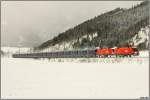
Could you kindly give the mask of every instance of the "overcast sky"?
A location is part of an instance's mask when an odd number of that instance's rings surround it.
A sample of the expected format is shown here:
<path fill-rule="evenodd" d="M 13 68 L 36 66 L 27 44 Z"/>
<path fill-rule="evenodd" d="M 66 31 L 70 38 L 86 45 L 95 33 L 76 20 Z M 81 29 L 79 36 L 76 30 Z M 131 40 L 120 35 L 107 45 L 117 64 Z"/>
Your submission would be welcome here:
<path fill-rule="evenodd" d="M 134 5 L 141 3 L 141 1 L 2 1 L 1 6 L 1 42 L 2 46 L 28 46 L 33 47 L 31 46 L 36 46 L 52 38 L 62 32 L 68 29 L 89 19 L 101 14 L 102 13 L 112 10 L 118 7 L 125 8 L 129 8 L 133 6 Z"/>

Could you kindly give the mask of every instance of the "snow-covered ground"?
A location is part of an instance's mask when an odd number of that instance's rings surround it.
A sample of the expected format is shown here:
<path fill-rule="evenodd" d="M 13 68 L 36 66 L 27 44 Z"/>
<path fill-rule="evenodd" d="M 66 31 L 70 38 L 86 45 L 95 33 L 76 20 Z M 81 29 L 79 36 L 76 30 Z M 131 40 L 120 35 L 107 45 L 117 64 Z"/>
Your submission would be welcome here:
<path fill-rule="evenodd" d="M 7 56 L 1 57 L 1 94 L 2 98 L 31 98 L 76 98 L 74 99 L 81 98 L 101 98 L 99 99 L 108 98 L 124 98 L 128 99 L 144 97 L 148 96 L 148 75 L 149 59 L 149 55 L 148 51 L 140 51 L 140 57 L 130 58 L 87 58 L 89 59 L 83 58 L 65 58 L 59 59 L 61 58 L 55 59 L 29 59 L 11 58 L 11 56 Z M 6 47 L 1 49 L 6 53 L 11 52 L 10 54 L 18 52 L 18 50 L 22 52 L 30 52 L 31 49 L 27 48 L 10 48 Z"/>
<path fill-rule="evenodd" d="M 1 49 L 4 53 L 3 57 L 11 57 L 13 55 L 11 54 L 18 53 L 24 53 L 31 52 L 33 50 L 31 48 L 27 48 L 23 47 L 25 48 L 13 47 L 1 47 Z"/>
<path fill-rule="evenodd" d="M 10 54 L 14 53 L 18 53 L 21 52 L 19 53 L 25 52 L 29 52 L 30 48 L 27 48 L 23 47 L 25 48 L 13 47 L 1 47 L 1 50 L 5 52 L 6 53 L 12 53 Z"/>
<path fill-rule="evenodd" d="M 26 59 L 14 58 L 2 57 L 1 62 L 1 96 L 4 100 L 4 98 L 43 98 L 75 98 L 73 99 L 80 98 L 98 98 L 102 99 L 107 98 L 123 98 L 130 99 L 144 97 L 148 96 L 148 76 L 149 58 L 145 57 L 141 58 L 102 58 L 97 61 L 99 62 L 94 62 L 96 59 L 89 59 L 84 61 L 86 59 L 66 59 L 65 62 L 61 61 L 63 59 L 53 59 L 50 61 L 47 59 Z M 93 62 L 88 63 L 87 60 L 94 60 Z M 83 60 L 82 63 L 78 63 L 78 60 Z"/>

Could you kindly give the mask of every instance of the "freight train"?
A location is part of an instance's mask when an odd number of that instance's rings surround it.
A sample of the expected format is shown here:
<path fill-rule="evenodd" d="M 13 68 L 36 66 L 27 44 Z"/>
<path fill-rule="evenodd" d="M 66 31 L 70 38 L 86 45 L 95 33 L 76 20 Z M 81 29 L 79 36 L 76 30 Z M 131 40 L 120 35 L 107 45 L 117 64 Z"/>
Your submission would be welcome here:
<path fill-rule="evenodd" d="M 90 58 L 95 57 L 93 58 L 98 57 L 110 57 L 114 56 L 119 57 L 117 56 L 121 57 L 130 56 L 128 57 L 134 56 L 138 56 L 139 54 L 139 50 L 137 48 L 129 47 L 119 47 L 117 48 L 101 48 L 94 50 L 82 50 L 66 51 L 50 52 L 35 53 L 31 53 L 17 54 L 13 54 L 13 57 L 16 58 L 88 58 L 86 57 Z"/>

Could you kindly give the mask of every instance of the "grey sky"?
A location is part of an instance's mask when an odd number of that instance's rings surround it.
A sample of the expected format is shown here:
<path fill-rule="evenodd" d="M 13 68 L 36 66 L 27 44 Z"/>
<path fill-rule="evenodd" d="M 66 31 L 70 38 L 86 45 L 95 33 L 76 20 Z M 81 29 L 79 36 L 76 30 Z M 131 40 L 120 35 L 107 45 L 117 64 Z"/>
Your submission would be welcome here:
<path fill-rule="evenodd" d="M 124 8 L 128 8 L 132 7 L 132 6 L 140 3 L 142 1 L 2 1 L 1 6 L 1 44 L 7 46 L 35 46 L 40 44 L 50 39 L 62 32 L 78 24 L 82 23 L 82 22 L 101 14 L 102 13 L 109 11 L 118 7 Z"/>

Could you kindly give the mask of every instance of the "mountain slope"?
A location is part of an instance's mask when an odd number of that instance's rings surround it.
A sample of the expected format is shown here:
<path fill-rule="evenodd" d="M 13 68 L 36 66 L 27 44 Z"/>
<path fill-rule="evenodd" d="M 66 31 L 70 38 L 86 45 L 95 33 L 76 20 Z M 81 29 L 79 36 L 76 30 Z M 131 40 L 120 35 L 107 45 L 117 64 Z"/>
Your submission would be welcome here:
<path fill-rule="evenodd" d="M 129 41 L 133 41 L 131 42 L 135 45 L 133 46 L 136 46 L 141 49 L 147 48 L 148 50 L 149 46 L 149 34 L 148 36 L 149 32 L 149 27 L 147 26 L 142 28 L 141 29 L 138 33 L 139 34 L 137 34 Z"/>
<path fill-rule="evenodd" d="M 145 1 L 138 5 L 129 9 L 125 9 L 117 8 L 111 11 L 95 17 L 95 18 L 88 20 L 76 26 L 61 33 L 57 36 L 52 39 L 47 41 L 34 49 L 36 50 L 40 50 L 51 47 L 56 47 L 57 45 L 57 50 L 60 49 L 64 49 L 66 48 L 65 45 L 69 45 L 68 48 L 74 48 L 72 49 L 79 48 L 86 48 L 105 47 L 109 47 L 120 46 L 124 45 L 129 42 L 129 40 L 135 36 L 139 32 L 141 28 L 146 26 L 149 25 L 149 10 L 148 1 Z M 143 49 L 149 49 L 145 47 L 144 47 Z"/>

